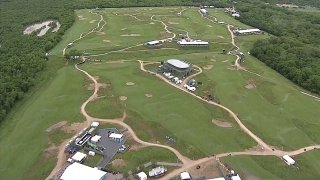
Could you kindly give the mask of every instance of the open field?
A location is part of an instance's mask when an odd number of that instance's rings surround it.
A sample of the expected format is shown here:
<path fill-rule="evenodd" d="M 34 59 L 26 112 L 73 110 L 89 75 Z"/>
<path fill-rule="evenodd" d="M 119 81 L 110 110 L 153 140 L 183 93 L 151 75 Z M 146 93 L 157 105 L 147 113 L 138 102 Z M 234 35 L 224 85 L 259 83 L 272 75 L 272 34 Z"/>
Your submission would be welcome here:
<path fill-rule="evenodd" d="M 119 154 L 114 157 L 115 161 L 114 161 L 109 165 L 108 166 L 112 169 L 116 171 L 121 171 L 119 172 L 127 174 L 130 170 L 134 173 L 136 173 L 136 168 L 140 166 L 140 171 L 143 171 L 145 168 L 145 172 L 147 173 L 146 169 L 150 169 L 152 167 L 144 168 L 143 165 L 150 162 L 154 163 L 157 162 L 162 162 L 177 163 L 177 159 L 175 155 L 171 152 L 160 148 L 152 147 L 146 147 L 141 149 L 133 151 L 129 151 L 123 154 Z"/>
<path fill-rule="evenodd" d="M 112 92 L 114 97 L 126 96 L 127 100 L 122 102 L 126 108 L 128 117 L 125 121 L 137 132 L 138 136 L 147 141 L 154 141 L 165 142 L 165 136 L 174 136 L 177 140 L 177 148 L 182 152 L 192 158 L 197 158 L 228 150 L 236 151 L 252 147 L 254 143 L 236 127 L 235 128 L 227 129 L 215 126 L 211 121 L 213 119 L 222 119 L 226 121 L 232 121 L 227 113 L 217 108 L 202 103 L 157 79 L 141 71 L 137 62 L 125 62 L 127 63 L 111 64 L 105 63 L 98 65 L 92 64 L 84 65 L 87 71 L 104 79 L 108 79 L 107 83 L 112 85 Z M 133 82 L 134 86 L 127 86 L 126 82 Z M 95 101 L 109 101 L 108 98 Z M 146 97 L 146 94 L 151 94 L 153 97 Z M 98 116 L 88 111 L 92 116 Z"/>
<path fill-rule="evenodd" d="M 319 144 L 320 141 L 317 130 L 320 126 L 318 119 L 320 112 L 320 104 L 311 98 L 303 95 L 295 85 L 277 73 L 267 67 L 262 63 L 251 56 L 246 55 L 244 65 L 248 70 L 260 74 L 262 77 L 242 71 L 225 70 L 229 67 L 227 63 L 212 62 L 213 68 L 204 72 L 199 78 L 208 80 L 212 86 L 214 93 L 222 103 L 234 110 L 248 127 L 270 144 L 279 147 L 286 149 L 293 149 L 302 147 L 309 144 Z M 267 35 L 258 36 L 247 36 L 237 37 L 236 42 L 243 52 L 248 52 L 254 41 L 260 38 L 266 38 Z M 245 86 L 248 81 L 253 81 L 256 85 L 256 89 L 246 89 Z"/>
<path fill-rule="evenodd" d="M 257 145 L 252 139 L 242 131 L 232 117 L 222 109 L 199 100 L 180 90 L 171 86 L 154 76 L 140 70 L 138 60 L 151 61 L 155 62 L 175 58 L 185 60 L 201 67 L 204 72 L 194 78 L 204 83 L 195 94 L 213 94 L 222 104 L 236 113 L 247 127 L 267 143 L 280 149 L 291 150 L 314 144 L 320 144 L 319 127 L 320 103 L 300 93 L 300 89 L 253 57 L 246 55 L 244 66 L 247 70 L 260 74 L 259 76 L 233 68 L 236 56 L 221 54 L 223 49 L 232 49 L 231 38 L 226 25 L 218 24 L 201 17 L 197 8 L 177 7 L 169 8 L 134 8 L 90 10 L 79 10 L 75 12 L 77 20 L 64 36 L 63 40 L 52 50 L 51 54 L 62 57 L 62 51 L 68 43 L 79 38 L 69 50 L 74 49 L 84 52 L 93 60 L 101 60 L 101 62 L 87 62 L 80 66 L 98 80 L 100 89 L 97 97 L 87 104 L 86 111 L 93 117 L 109 119 L 121 117 L 124 111 L 128 114 L 124 122 L 128 124 L 142 140 L 171 146 L 192 160 L 220 153 L 235 151 L 243 151 Z M 67 121 L 69 126 L 72 122 L 83 121 L 78 110 L 95 86 L 71 66 L 62 67 L 47 85 L 30 97 L 2 126 L 0 132 L 0 157 L 0 179 L 43 179 L 54 165 L 54 157 L 43 157 L 43 152 L 49 145 L 50 141 L 56 145 L 71 134 L 62 132 L 58 129 L 47 135 L 45 129 L 61 121 Z M 225 161 L 246 177 L 271 178 L 290 177 L 291 170 L 287 170 L 283 163 L 275 157 L 240 157 L 227 157 Z M 174 154 L 162 149 L 150 147 L 136 151 L 131 151 L 117 157 L 126 160 L 127 170 L 153 158 L 164 160 L 175 160 Z M 173 42 L 165 42 L 161 49 L 149 49 L 142 46 L 144 42 L 157 39 L 165 39 L 181 34 L 187 34 L 192 38 L 205 40 L 211 43 L 210 48 L 180 48 Z M 318 175 L 315 167 L 319 166 L 320 158 L 317 151 L 297 156 L 301 170 L 299 176 L 313 177 Z M 267 38 L 268 34 L 259 36 L 236 37 L 236 43 L 244 53 L 248 52 L 253 42 L 260 38 Z M 225 14 L 222 9 L 210 9 L 209 13 L 222 21 L 244 28 L 248 27 Z M 212 123 L 213 119 L 230 123 L 232 128 L 224 128 Z M 177 141 L 172 144 L 166 144 L 166 135 L 173 138 Z M 91 33 L 80 39 L 82 33 L 91 31 L 94 27 L 98 27 L 96 31 Z M 101 17 L 107 23 L 103 27 L 97 26 Z M 92 158 L 88 163 L 95 163 L 97 159 Z M 252 88 L 246 88 L 248 83 L 253 83 Z M 31 168 L 39 170 L 28 172 Z M 63 58 L 54 58 L 56 62 Z M 169 27 L 165 29 L 163 24 Z"/>
<path fill-rule="evenodd" d="M 0 179 L 43 179 L 52 168 L 55 162 L 55 156 L 45 159 L 44 155 L 44 150 L 49 146 L 48 138 L 55 142 L 61 142 L 61 138 L 66 138 L 66 136 L 55 135 L 46 133 L 46 129 L 52 125 L 62 121 L 75 122 L 83 120 L 79 112 L 80 103 L 86 98 L 87 92 L 84 88 L 84 77 L 78 76 L 78 72 L 70 66 L 67 66 L 58 70 L 53 78 L 36 92 L 30 96 L 24 104 L 18 107 L 2 125 L 0 133 L 1 140 L 0 143 L 1 147 L 0 152 L 1 159 L 0 164 Z M 33 171 L 33 169 L 38 169 L 38 172 Z"/>
<path fill-rule="evenodd" d="M 222 160 L 226 163 L 228 167 L 231 167 L 237 172 L 245 179 L 255 179 L 276 180 L 281 179 L 290 180 L 294 179 L 295 180 L 304 180 L 302 179 L 314 180 L 318 179 L 320 176 L 319 170 L 320 162 L 314 160 L 319 158 L 320 152 L 310 152 L 302 155 L 296 156 L 294 158 L 298 164 L 298 169 L 294 167 L 287 166 L 284 161 L 276 157 L 272 157 L 266 156 L 265 157 L 249 156 L 227 157 Z"/>

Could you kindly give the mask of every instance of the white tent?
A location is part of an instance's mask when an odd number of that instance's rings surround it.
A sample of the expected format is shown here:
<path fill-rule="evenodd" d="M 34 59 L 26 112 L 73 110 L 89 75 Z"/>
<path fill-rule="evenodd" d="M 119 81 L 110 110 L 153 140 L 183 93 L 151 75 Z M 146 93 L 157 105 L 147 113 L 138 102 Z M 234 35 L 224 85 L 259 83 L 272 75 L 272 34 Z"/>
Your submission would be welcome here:
<path fill-rule="evenodd" d="M 145 172 L 141 172 L 136 175 L 138 176 L 140 180 L 147 180 L 147 176 Z"/>
<path fill-rule="evenodd" d="M 106 172 L 99 170 L 96 168 L 94 168 L 77 163 L 74 163 L 69 166 L 68 166 L 60 178 L 60 180 L 100 180 L 104 179 Z"/>
<path fill-rule="evenodd" d="M 123 140 L 123 134 L 113 133 L 112 132 L 109 136 L 109 138 L 110 138 L 118 142 L 122 142 Z"/>
<path fill-rule="evenodd" d="M 75 162 L 81 162 L 88 156 L 86 154 L 79 152 L 78 152 L 74 155 L 73 155 L 71 159 Z"/>
<path fill-rule="evenodd" d="M 99 122 L 92 122 L 91 126 L 94 127 L 98 127 L 99 126 Z"/>
<path fill-rule="evenodd" d="M 95 156 L 95 152 L 94 151 L 90 151 L 87 153 L 91 156 Z"/>
<path fill-rule="evenodd" d="M 289 155 L 285 155 L 284 154 L 283 159 L 286 163 L 287 165 L 291 165 L 295 164 L 295 162 Z"/>
<path fill-rule="evenodd" d="M 99 141 L 100 141 L 101 137 L 102 136 L 96 135 L 91 138 L 91 142 L 96 143 Z"/>
<path fill-rule="evenodd" d="M 180 175 L 181 180 L 190 180 L 191 178 L 190 174 L 186 171 L 184 173 L 183 171 Z"/>

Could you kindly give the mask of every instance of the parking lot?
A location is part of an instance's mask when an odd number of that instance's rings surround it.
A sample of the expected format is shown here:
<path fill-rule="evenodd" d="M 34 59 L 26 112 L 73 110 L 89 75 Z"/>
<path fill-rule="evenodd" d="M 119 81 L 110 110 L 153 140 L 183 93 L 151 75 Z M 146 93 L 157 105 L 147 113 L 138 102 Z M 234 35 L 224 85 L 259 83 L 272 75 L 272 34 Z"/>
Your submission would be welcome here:
<path fill-rule="evenodd" d="M 107 129 L 99 129 L 97 133 L 97 135 L 101 136 L 101 140 L 96 144 L 105 148 L 102 153 L 102 155 L 105 157 L 98 163 L 97 167 L 104 167 L 109 163 L 119 150 L 125 142 L 125 140 L 124 140 L 121 142 L 117 142 L 109 138 L 109 134 L 112 133 L 120 133 L 117 129 L 113 128 L 109 128 Z M 102 152 L 98 153 L 101 154 L 101 153 Z"/>

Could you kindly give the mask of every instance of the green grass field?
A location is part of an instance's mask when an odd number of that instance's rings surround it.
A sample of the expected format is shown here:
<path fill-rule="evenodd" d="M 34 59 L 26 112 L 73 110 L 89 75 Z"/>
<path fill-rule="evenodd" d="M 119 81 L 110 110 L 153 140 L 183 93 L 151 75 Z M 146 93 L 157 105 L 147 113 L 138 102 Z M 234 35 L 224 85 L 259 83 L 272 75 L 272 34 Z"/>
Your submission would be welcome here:
<path fill-rule="evenodd" d="M 230 35 L 225 24 L 213 23 L 199 15 L 198 9 L 185 7 L 155 8 L 142 8 L 103 9 L 93 11 L 102 14 L 107 23 L 101 32 L 93 33 L 76 42 L 72 48 L 90 54 L 98 54 L 121 49 L 153 40 L 171 37 L 164 29 L 163 24 L 150 20 L 152 16 L 168 25 L 168 29 L 178 35 L 187 32 L 191 38 L 210 41 L 210 48 L 180 48 L 173 42 L 166 42 L 162 49 L 149 49 L 142 46 L 135 47 L 122 52 L 117 52 L 91 58 L 103 61 L 99 63 L 87 63 L 81 66 L 94 76 L 99 77 L 99 83 L 104 83 L 105 87 L 100 89 L 99 94 L 100 98 L 88 104 L 87 111 L 92 116 L 102 118 L 120 118 L 125 109 L 129 117 L 124 121 L 134 129 L 140 138 L 147 141 L 165 143 L 165 135 L 176 138 L 176 143 L 171 145 L 192 159 L 223 152 L 245 150 L 255 145 L 254 141 L 241 131 L 234 120 L 225 111 L 198 100 L 151 75 L 141 71 L 136 60 L 155 61 L 163 61 L 173 58 L 185 60 L 200 66 L 212 65 L 211 69 L 205 70 L 196 79 L 204 83 L 196 93 L 200 95 L 208 93 L 213 94 L 221 103 L 237 113 L 246 126 L 266 142 L 279 148 L 290 150 L 313 144 L 320 144 L 319 127 L 320 103 L 300 93 L 301 89 L 253 57 L 246 55 L 244 64 L 247 69 L 261 75 L 261 77 L 245 72 L 230 69 L 235 60 L 235 56 L 221 54 L 224 49 L 232 48 Z M 52 125 L 61 121 L 75 122 L 84 120 L 79 111 L 81 105 L 90 94 L 90 81 L 81 73 L 75 70 L 72 64 L 57 69 L 57 64 L 63 64 L 62 50 L 68 43 L 76 39 L 84 32 L 88 32 L 96 26 L 100 17 L 85 10 L 77 10 L 75 14 L 76 21 L 63 37 L 63 39 L 51 52 L 52 57 L 48 64 L 51 69 L 51 79 L 17 106 L 0 128 L 0 179 L 44 179 L 54 166 L 55 158 L 45 158 L 43 152 L 49 145 L 48 141 L 58 144 L 72 135 L 57 130 L 49 134 L 44 131 Z M 261 179 L 297 179 L 304 176 L 310 178 L 319 176 L 315 167 L 319 167 L 320 158 L 318 151 L 296 156 L 300 168 L 299 171 L 288 169 L 281 160 L 274 157 L 231 157 L 225 158 L 226 163 L 245 177 L 257 177 Z M 150 159 L 171 160 L 176 158 L 165 150 L 154 148 L 147 148 L 136 152 L 131 152 L 121 155 L 128 165 L 127 170 L 146 162 Z M 270 37 L 268 35 L 236 37 L 236 42 L 245 54 L 250 50 L 256 40 Z M 243 28 L 248 27 L 226 14 L 220 9 L 210 9 L 209 13 L 219 20 Z M 212 124 L 211 119 L 220 119 L 231 123 L 233 128 L 222 128 Z M 254 81 L 257 87 L 253 89 L 245 89 L 247 81 Z M 104 63 L 112 60 L 131 60 L 123 63 Z M 90 158 L 87 163 L 94 164 L 99 158 Z M 127 101 L 120 101 L 119 96 L 127 96 Z M 135 86 L 127 86 L 126 82 L 134 82 Z M 181 16 L 177 15 L 182 9 L 186 9 Z M 151 99 L 145 96 L 151 94 Z M 135 17 L 129 16 L 135 13 Z"/>
<path fill-rule="evenodd" d="M 88 92 L 85 88 L 85 80 L 83 76 L 79 76 L 78 72 L 71 66 L 67 66 L 58 70 L 51 79 L 47 82 L 39 89 L 28 97 L 24 103 L 19 106 L 11 113 L 9 117 L 2 125 L 0 131 L 0 147 L 1 145 L 0 154 L 1 158 L 0 165 L 0 179 L 44 179 L 54 166 L 55 158 L 51 159 L 45 160 L 43 156 L 43 152 L 48 146 L 48 137 L 54 142 L 60 142 L 62 138 L 66 138 L 66 135 L 57 134 L 57 135 L 45 133 L 45 130 L 52 125 L 62 121 L 75 122 L 82 121 L 79 111 L 80 105 L 88 95 Z M 49 62 L 49 65 L 54 65 L 55 62 Z M 38 168 L 38 173 L 32 170 Z M 58 59 L 52 59 L 54 61 Z"/>
<path fill-rule="evenodd" d="M 94 64 L 89 64 L 84 66 L 87 71 L 108 81 L 105 81 L 112 86 L 113 97 L 127 96 L 127 100 L 122 102 L 129 116 L 126 122 L 133 127 L 133 128 L 143 140 L 165 142 L 165 136 L 172 136 L 177 138 L 177 148 L 191 158 L 200 157 L 230 150 L 239 150 L 249 148 L 255 144 L 234 124 L 235 128 L 226 129 L 215 126 L 211 121 L 213 118 L 231 121 L 227 113 L 219 109 L 201 102 L 178 90 L 165 83 L 160 80 L 141 71 L 137 62 L 127 62 L 119 64 L 102 64 L 98 66 Z M 105 101 L 106 104 L 113 104 L 112 99 L 105 98 L 96 101 Z M 127 86 L 125 82 L 134 82 L 135 86 Z M 153 98 L 148 98 L 145 94 L 151 94 Z M 89 112 L 94 116 L 99 115 Z"/>
<path fill-rule="evenodd" d="M 146 147 L 141 149 L 133 151 L 129 151 L 123 154 L 117 154 L 114 159 L 120 159 L 124 161 L 124 166 L 120 168 L 115 166 L 114 164 L 109 164 L 108 167 L 115 170 L 115 171 L 119 171 L 126 174 L 129 172 L 127 171 L 132 171 L 134 173 L 139 173 L 135 171 L 138 166 L 139 167 L 141 171 L 148 172 L 146 171 L 152 168 L 150 167 L 146 168 L 145 169 L 143 165 L 150 162 L 154 163 L 157 162 L 163 162 L 176 163 L 178 160 L 175 155 L 171 152 L 167 150 L 161 148 L 153 147 Z"/>
<path fill-rule="evenodd" d="M 222 160 L 230 167 L 240 174 L 241 177 L 245 179 L 253 179 L 276 180 L 280 179 L 287 180 L 304 180 L 302 179 L 314 180 L 319 179 L 320 175 L 319 170 L 320 165 L 320 161 L 314 161 L 319 158 L 320 152 L 309 152 L 295 157 L 294 158 L 298 164 L 298 168 L 293 167 L 291 166 L 287 166 L 284 161 L 279 158 L 275 157 L 263 156 L 265 157 L 257 156 L 249 156 L 227 157 Z"/>

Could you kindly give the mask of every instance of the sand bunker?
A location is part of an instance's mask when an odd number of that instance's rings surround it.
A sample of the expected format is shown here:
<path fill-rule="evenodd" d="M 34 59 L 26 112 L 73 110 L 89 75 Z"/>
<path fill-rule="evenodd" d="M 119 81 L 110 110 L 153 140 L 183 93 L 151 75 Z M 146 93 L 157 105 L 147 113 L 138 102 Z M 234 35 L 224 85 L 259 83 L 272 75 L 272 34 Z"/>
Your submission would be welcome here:
<path fill-rule="evenodd" d="M 175 25 L 176 24 L 180 24 L 176 22 L 170 22 L 170 21 L 167 23 L 171 24 Z"/>
<path fill-rule="evenodd" d="M 46 129 L 46 133 L 47 131 L 48 133 L 65 125 L 66 123 L 67 125 L 67 121 L 62 121 L 60 122 L 59 122 L 53 125 Z"/>
<path fill-rule="evenodd" d="M 128 100 L 127 99 L 127 97 L 125 96 L 121 96 L 118 98 L 122 101 Z"/>
<path fill-rule="evenodd" d="M 151 94 L 145 94 L 146 97 L 150 98 L 154 95 Z"/>
<path fill-rule="evenodd" d="M 103 41 L 103 42 L 110 43 L 111 41 L 106 39 L 104 40 Z"/>
<path fill-rule="evenodd" d="M 224 37 L 222 36 L 216 36 L 222 39 L 224 39 Z"/>
<path fill-rule="evenodd" d="M 229 67 L 226 69 L 232 70 L 236 70 L 236 68 L 234 67 Z"/>
<path fill-rule="evenodd" d="M 122 159 L 116 159 L 112 161 L 112 166 L 115 168 L 119 168 L 127 166 L 126 165 L 125 161 Z"/>
<path fill-rule="evenodd" d="M 57 156 L 58 151 L 58 147 L 57 147 L 54 145 L 51 146 L 47 148 L 43 151 L 44 153 L 44 157 L 47 158 L 52 158 Z"/>
<path fill-rule="evenodd" d="M 225 62 L 224 63 L 229 61 L 230 60 L 225 60 L 221 62 Z"/>
<path fill-rule="evenodd" d="M 108 84 L 104 83 L 98 83 L 98 87 L 100 88 L 104 88 L 108 87 Z M 88 90 L 92 91 L 92 89 L 93 91 L 95 87 L 94 83 L 93 83 L 89 84 L 89 85 L 87 89 Z"/>
<path fill-rule="evenodd" d="M 92 20 L 88 23 L 92 23 L 96 22 L 96 20 Z"/>
<path fill-rule="evenodd" d="M 210 61 L 215 62 L 217 61 L 214 59 L 210 59 Z"/>
<path fill-rule="evenodd" d="M 127 86 L 131 86 L 136 85 L 132 82 L 127 82 L 126 84 Z"/>
<path fill-rule="evenodd" d="M 73 123 L 69 126 L 63 126 L 61 129 L 66 133 L 71 133 L 78 132 L 82 130 L 87 127 L 87 125 L 84 121 L 84 123 Z"/>
<path fill-rule="evenodd" d="M 52 31 L 50 32 L 57 32 L 59 29 L 61 25 L 60 24 L 58 21 L 45 21 L 45 22 L 33 24 L 33 25 L 27 27 L 23 32 L 24 36 L 26 34 L 31 34 L 31 33 L 39 31 L 37 35 L 39 37 L 45 35 L 50 28 L 52 28 Z"/>
<path fill-rule="evenodd" d="M 213 65 L 207 65 L 203 67 L 204 70 L 208 70 L 212 69 Z"/>
<path fill-rule="evenodd" d="M 148 23 L 153 25 L 155 23 L 153 22 Z"/>
<path fill-rule="evenodd" d="M 252 89 L 256 88 L 256 83 L 252 80 L 250 80 L 246 83 L 245 88 L 250 89 Z"/>
<path fill-rule="evenodd" d="M 211 25 L 206 25 L 209 27 L 214 27 Z"/>
<path fill-rule="evenodd" d="M 88 18 L 85 18 L 81 15 L 79 15 L 78 18 L 80 21 L 85 20 Z"/>
<path fill-rule="evenodd" d="M 224 128 L 229 128 L 233 127 L 231 123 L 223 121 L 213 119 L 212 122 L 213 123 L 218 126 Z"/>
<path fill-rule="evenodd" d="M 96 34 L 99 35 L 104 35 L 106 33 L 104 32 L 96 31 Z"/>
<path fill-rule="evenodd" d="M 128 28 L 122 28 L 121 30 L 123 31 L 127 29 Z"/>
<path fill-rule="evenodd" d="M 126 37 L 133 37 L 142 36 L 139 34 L 124 34 L 119 36 Z"/>

